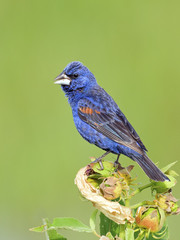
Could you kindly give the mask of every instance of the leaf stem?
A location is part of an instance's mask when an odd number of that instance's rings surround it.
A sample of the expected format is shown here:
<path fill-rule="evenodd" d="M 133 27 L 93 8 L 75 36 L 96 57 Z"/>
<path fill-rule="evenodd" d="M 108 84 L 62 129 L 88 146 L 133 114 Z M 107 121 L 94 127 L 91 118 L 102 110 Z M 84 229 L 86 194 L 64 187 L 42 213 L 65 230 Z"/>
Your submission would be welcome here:
<path fill-rule="evenodd" d="M 49 237 L 47 231 L 47 224 L 48 224 L 45 218 L 42 219 L 44 226 L 45 234 L 46 240 L 49 240 Z"/>
<path fill-rule="evenodd" d="M 120 239 L 125 240 L 125 224 L 120 224 L 120 234 L 119 235 Z"/>

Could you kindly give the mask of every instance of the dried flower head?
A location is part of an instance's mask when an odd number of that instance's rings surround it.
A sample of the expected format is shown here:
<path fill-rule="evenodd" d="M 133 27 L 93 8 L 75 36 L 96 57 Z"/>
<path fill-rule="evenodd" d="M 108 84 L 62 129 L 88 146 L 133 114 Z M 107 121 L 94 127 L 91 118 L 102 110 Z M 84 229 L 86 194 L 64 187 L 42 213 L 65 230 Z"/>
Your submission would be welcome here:
<path fill-rule="evenodd" d="M 117 202 L 113 202 L 106 199 L 101 195 L 100 190 L 95 187 L 90 183 L 87 180 L 88 177 L 87 174 L 89 168 L 87 166 L 81 169 L 80 169 L 76 176 L 75 180 L 75 184 L 76 184 L 79 190 L 84 197 L 93 203 L 94 207 L 98 209 L 106 216 L 110 219 L 119 224 L 123 224 L 127 221 L 133 224 L 134 220 L 134 219 L 132 215 L 131 209 L 127 207 L 121 205 Z"/>
<path fill-rule="evenodd" d="M 155 203 L 166 212 L 167 215 L 175 215 L 180 214 L 180 208 L 178 206 L 177 202 L 178 200 L 171 194 L 173 193 L 170 193 L 166 194 L 157 194 L 156 196 L 156 200 L 154 200 Z"/>

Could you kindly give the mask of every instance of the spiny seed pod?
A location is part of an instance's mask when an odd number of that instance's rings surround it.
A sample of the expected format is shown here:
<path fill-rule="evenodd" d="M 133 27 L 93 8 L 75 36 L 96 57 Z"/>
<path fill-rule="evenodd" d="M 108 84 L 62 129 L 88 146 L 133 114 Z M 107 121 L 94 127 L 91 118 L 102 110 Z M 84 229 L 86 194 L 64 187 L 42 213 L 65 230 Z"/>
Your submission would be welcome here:
<path fill-rule="evenodd" d="M 105 198 L 108 200 L 113 200 L 118 198 L 119 197 L 120 197 L 122 191 L 122 187 L 120 182 L 118 178 L 114 177 L 108 177 L 106 178 L 105 178 L 103 182 L 100 185 L 100 190 L 104 197 Z"/>
<path fill-rule="evenodd" d="M 163 210 L 157 207 L 149 206 L 142 206 L 138 208 L 136 214 L 136 218 L 135 216 L 136 223 L 139 227 L 144 228 L 150 230 L 150 232 L 156 232 L 160 231 L 163 226 L 165 219 L 165 214 Z"/>

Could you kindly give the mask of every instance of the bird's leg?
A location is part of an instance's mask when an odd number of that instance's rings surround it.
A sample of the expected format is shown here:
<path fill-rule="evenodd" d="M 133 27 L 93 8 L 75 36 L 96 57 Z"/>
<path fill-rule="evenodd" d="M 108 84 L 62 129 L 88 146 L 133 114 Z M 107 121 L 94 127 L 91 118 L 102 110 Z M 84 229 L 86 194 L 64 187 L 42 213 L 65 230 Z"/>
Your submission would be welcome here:
<path fill-rule="evenodd" d="M 118 154 L 116 161 L 114 163 L 114 167 L 116 168 L 116 172 L 118 170 L 124 169 L 123 168 L 119 162 L 120 161 L 118 161 L 121 154 Z"/>
<path fill-rule="evenodd" d="M 114 162 L 114 166 L 120 163 L 118 162 L 119 160 L 119 158 L 121 154 L 118 154 L 116 161 Z"/>
<path fill-rule="evenodd" d="M 98 162 L 100 166 L 100 170 L 103 170 L 104 168 L 101 160 L 107 155 L 111 152 L 109 151 L 106 152 L 101 156 L 91 163 L 97 163 Z"/>

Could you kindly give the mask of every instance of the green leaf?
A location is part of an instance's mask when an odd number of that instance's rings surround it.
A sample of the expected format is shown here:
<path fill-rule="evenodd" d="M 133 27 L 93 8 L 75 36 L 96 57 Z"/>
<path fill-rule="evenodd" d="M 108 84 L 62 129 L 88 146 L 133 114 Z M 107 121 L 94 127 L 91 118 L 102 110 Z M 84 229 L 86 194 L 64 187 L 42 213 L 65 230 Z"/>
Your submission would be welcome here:
<path fill-rule="evenodd" d="M 89 176 L 87 180 L 88 182 L 89 183 L 96 188 L 98 188 L 101 183 L 102 183 L 103 179 L 96 179 L 90 176 L 90 178 Z"/>
<path fill-rule="evenodd" d="M 114 172 L 114 167 L 113 163 L 109 162 L 105 161 L 107 162 L 103 162 L 103 166 L 104 168 L 102 171 L 100 168 L 99 163 L 95 163 L 92 168 L 95 172 L 101 174 L 101 176 L 106 177 L 111 176 L 112 172 Z"/>
<path fill-rule="evenodd" d="M 47 232 L 49 239 L 47 240 L 66 240 L 68 239 L 64 237 L 58 233 L 57 232 L 55 229 L 51 229 L 47 231 Z"/>
<path fill-rule="evenodd" d="M 179 174 L 175 172 L 176 171 L 169 169 L 171 170 L 166 171 L 166 174 L 171 176 L 174 177 L 178 177 L 179 175 Z"/>
<path fill-rule="evenodd" d="M 44 225 L 37 227 L 31 228 L 30 231 L 39 232 L 45 232 L 46 235 L 48 240 L 67 240 L 67 239 L 58 233 L 57 233 L 56 229 L 51 229 L 49 228 L 50 226 L 49 220 L 47 219 L 43 219 L 43 221 Z"/>
<path fill-rule="evenodd" d="M 65 229 L 81 232 L 92 232 L 92 231 L 90 227 L 84 224 L 80 221 L 74 218 L 56 218 L 52 221 L 54 222 L 50 225 L 50 228 Z"/>
<path fill-rule="evenodd" d="M 134 230 L 129 228 L 126 228 L 125 233 L 125 240 L 134 240 Z"/>
<path fill-rule="evenodd" d="M 95 224 L 96 218 L 98 211 L 96 208 L 95 212 L 94 210 L 90 218 L 90 226 L 93 232 L 94 230 L 95 232 Z"/>
<path fill-rule="evenodd" d="M 109 232 L 111 232 L 111 233 L 114 238 L 116 235 L 119 236 L 120 230 L 120 225 L 119 225 L 105 216 L 103 213 L 100 213 L 100 235 L 105 235 Z"/>
<path fill-rule="evenodd" d="M 160 170 L 163 172 L 164 173 L 165 173 L 173 166 L 178 162 L 176 161 L 174 162 L 169 164 Z"/>
<path fill-rule="evenodd" d="M 47 227 L 47 225 L 41 225 L 43 226 L 40 226 L 29 229 L 30 231 L 39 232 L 44 232 L 45 230 L 45 226 Z"/>

